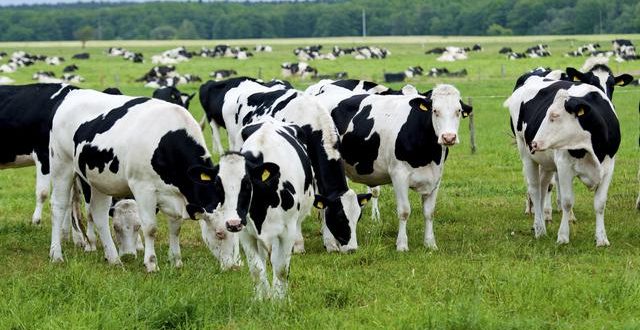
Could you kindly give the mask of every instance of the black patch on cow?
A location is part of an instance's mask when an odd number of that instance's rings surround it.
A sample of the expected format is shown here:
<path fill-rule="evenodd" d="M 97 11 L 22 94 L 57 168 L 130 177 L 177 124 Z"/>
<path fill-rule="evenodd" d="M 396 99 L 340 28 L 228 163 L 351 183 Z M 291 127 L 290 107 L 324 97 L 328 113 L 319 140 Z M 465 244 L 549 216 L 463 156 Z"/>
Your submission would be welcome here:
<path fill-rule="evenodd" d="M 373 163 L 377 158 L 380 145 L 380 135 L 376 132 L 372 132 L 374 124 L 374 118 L 369 118 L 372 107 L 370 104 L 362 108 L 353 118 L 353 130 L 348 132 L 343 135 L 340 147 L 340 152 L 343 157 L 344 161 L 353 166 L 359 175 L 364 175 L 373 173 Z"/>
<path fill-rule="evenodd" d="M 112 148 L 106 150 L 102 150 L 96 146 L 89 144 L 85 144 L 78 155 L 78 165 L 83 176 L 86 177 L 87 168 L 90 170 L 97 169 L 99 173 L 103 172 L 107 164 L 110 163 L 109 170 L 114 173 L 117 173 L 119 163 L 113 152 Z"/>
<path fill-rule="evenodd" d="M 79 126 L 74 135 L 73 139 L 76 147 L 83 141 L 92 142 L 96 135 L 106 132 L 114 126 L 116 122 L 126 115 L 130 108 L 148 101 L 150 98 L 136 98 L 128 101 L 120 107 L 113 109 L 106 113 L 102 114 L 90 121 L 84 123 Z"/>
<path fill-rule="evenodd" d="M 32 84 L 19 86 L 0 86 L 0 164 L 14 162 L 18 155 L 29 155 L 34 151 L 41 165 L 41 173 L 46 175 L 50 173 L 49 158 L 49 138 L 52 119 L 59 104 L 69 92 L 77 88 L 73 86 L 65 86 L 61 84 Z"/>
<path fill-rule="evenodd" d="M 219 196 L 216 192 L 215 184 L 199 184 L 192 181 L 188 174 L 188 170 L 195 166 L 201 166 L 213 168 L 212 160 L 209 157 L 203 158 L 206 153 L 205 148 L 199 144 L 187 133 L 185 129 L 167 132 L 160 140 L 153 154 L 151 161 L 152 168 L 160 177 L 164 183 L 175 186 L 185 197 L 188 204 L 193 204 L 202 207 L 208 212 L 212 212 L 218 205 L 223 197 Z"/>
<path fill-rule="evenodd" d="M 343 80 L 339 80 L 332 83 L 333 85 L 347 89 L 352 91 L 362 82 L 363 86 L 362 88 L 367 91 L 378 86 L 378 84 L 370 81 L 365 81 L 353 79 L 345 79 Z"/>
<path fill-rule="evenodd" d="M 572 97 L 564 104 L 567 111 L 574 113 L 581 107 L 585 107 L 587 109 L 583 115 L 577 117 L 580 126 L 591 134 L 591 142 L 595 155 L 601 163 L 606 156 L 613 157 L 617 152 L 621 140 L 619 123 L 614 111 L 610 105 L 609 101 L 596 92 L 591 92 L 581 97 Z M 579 151 L 574 151 L 571 155 L 581 159 Z"/>
<path fill-rule="evenodd" d="M 568 150 L 569 153 L 572 157 L 577 158 L 579 159 L 584 157 L 585 156 L 587 151 L 584 149 L 579 149 L 575 150 Z"/>
<path fill-rule="evenodd" d="M 292 93 L 289 97 L 288 97 L 284 100 L 280 102 L 275 106 L 271 112 L 271 116 L 275 116 L 277 113 L 278 112 L 286 107 L 291 101 L 299 96 L 297 92 Z"/>
<path fill-rule="evenodd" d="M 255 81 L 255 79 L 246 77 L 239 77 L 217 82 L 213 81 L 209 81 L 201 86 L 199 90 L 199 98 L 208 120 L 209 121 L 213 120 L 218 126 L 226 128 L 222 113 L 222 109 L 226 93 L 230 90 L 237 87 L 240 84 L 245 81 Z"/>
<path fill-rule="evenodd" d="M 448 148 L 438 144 L 438 138 L 434 129 L 432 119 L 433 111 L 423 111 L 419 109 L 419 103 L 410 103 L 411 109 L 405 122 L 400 129 L 395 142 L 395 155 L 398 160 L 405 161 L 412 167 L 416 168 L 425 166 L 432 162 L 439 166 L 441 160 L 443 151 L 448 151 Z"/>
<path fill-rule="evenodd" d="M 265 115 L 270 108 L 274 105 L 275 101 L 285 94 L 288 90 L 277 90 L 272 92 L 260 93 L 255 93 L 248 96 L 247 101 L 247 105 L 256 108 L 252 111 L 247 113 L 243 119 L 241 124 L 245 125 L 251 122 L 255 117 L 259 117 Z"/>
<path fill-rule="evenodd" d="M 331 116 L 340 135 L 344 134 L 346 131 L 350 122 L 359 110 L 362 100 L 369 96 L 369 94 L 361 94 L 352 96 L 338 103 L 338 104 L 335 108 L 331 110 Z"/>
<path fill-rule="evenodd" d="M 528 101 L 521 104 L 517 122 L 517 131 L 522 131 L 523 127 L 523 123 L 527 125 L 524 136 L 527 144 L 530 145 L 544 118 L 548 109 L 553 102 L 555 96 L 560 89 L 564 89 L 566 90 L 575 85 L 573 82 L 565 81 L 557 81 L 544 88 L 539 90 L 535 97 Z"/>
<path fill-rule="evenodd" d="M 284 181 L 282 190 L 280 191 L 281 207 L 286 211 L 292 208 L 294 204 L 294 200 L 293 196 L 296 194 L 295 189 L 293 185 L 288 181 Z"/>
<path fill-rule="evenodd" d="M 295 150 L 305 175 L 304 182 L 304 190 L 307 191 L 310 187 L 313 181 L 312 165 L 310 161 L 307 153 L 304 149 L 303 145 L 301 145 L 299 141 L 295 139 L 290 135 L 280 131 L 276 132 L 287 141 Z"/>

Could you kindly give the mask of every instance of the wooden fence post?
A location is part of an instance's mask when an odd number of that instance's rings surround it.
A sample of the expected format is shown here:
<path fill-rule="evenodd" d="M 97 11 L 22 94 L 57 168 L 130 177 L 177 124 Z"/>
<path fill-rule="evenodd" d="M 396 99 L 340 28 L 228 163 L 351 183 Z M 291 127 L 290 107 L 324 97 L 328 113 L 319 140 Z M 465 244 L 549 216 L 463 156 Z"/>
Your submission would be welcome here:
<path fill-rule="evenodd" d="M 469 128 L 470 134 L 471 154 L 475 154 L 477 149 L 476 144 L 475 131 L 474 116 L 474 112 L 472 111 L 469 115 Z M 468 105 L 472 107 L 472 101 L 471 97 L 468 97 Z"/>

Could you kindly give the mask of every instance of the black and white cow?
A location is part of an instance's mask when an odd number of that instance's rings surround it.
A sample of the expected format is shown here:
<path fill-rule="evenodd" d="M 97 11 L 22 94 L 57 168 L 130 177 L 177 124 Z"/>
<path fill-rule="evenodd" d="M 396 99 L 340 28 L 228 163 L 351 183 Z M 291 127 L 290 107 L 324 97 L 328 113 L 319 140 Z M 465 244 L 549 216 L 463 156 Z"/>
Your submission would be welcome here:
<path fill-rule="evenodd" d="M 229 231 L 240 232 L 240 241 L 255 285 L 257 299 L 270 298 L 280 299 L 285 296 L 288 285 L 289 266 L 292 252 L 303 252 L 304 248 L 301 230 L 301 224 L 305 217 L 309 213 L 314 201 L 313 170 L 307 150 L 305 134 L 298 126 L 281 122 L 272 118 L 266 118 L 262 121 L 242 128 L 244 143 L 238 152 L 230 152 L 221 156 L 219 165 L 209 176 L 217 175 L 215 183 L 218 190 L 225 193 L 219 209 Z M 267 277 L 267 265 L 270 260 L 273 273 L 273 285 L 269 284 Z"/>
<path fill-rule="evenodd" d="M 2 144 L 0 151 L 0 168 L 10 168 L 36 165 L 36 207 L 32 217 L 32 224 L 40 224 L 44 203 L 49 196 L 50 172 L 48 148 L 49 144 L 49 131 L 55 104 L 65 97 L 75 87 L 62 84 L 33 84 L 17 86 L 0 86 L 0 140 Z M 68 226 L 65 226 L 65 237 L 68 236 Z"/>
<path fill-rule="evenodd" d="M 133 196 L 137 202 L 145 243 L 144 263 L 148 272 L 157 271 L 158 267 L 154 244 L 157 233 L 156 216 L 156 206 L 169 218 L 169 256 L 177 268 L 182 265 L 178 236 L 183 218 L 201 219 L 202 234 L 207 244 L 224 268 L 236 266 L 240 260 L 237 236 L 226 232 L 223 224 L 214 212 L 220 201 L 212 178 L 202 171 L 198 182 L 192 182 L 190 168 L 214 168 L 203 137 L 197 123 L 185 108 L 164 101 L 148 98 L 106 94 L 90 90 L 72 90 L 60 102 L 52 122 L 50 143 L 51 171 L 53 186 L 51 207 L 53 224 L 50 257 L 55 262 L 63 260 L 60 238 L 60 223 L 70 206 L 69 200 L 74 177 L 79 176 L 90 188 L 91 197 L 89 209 L 104 248 L 106 258 L 110 264 L 119 264 L 120 260 L 110 233 L 108 222 L 108 212 L 111 205 L 111 196 L 120 197 Z"/>
<path fill-rule="evenodd" d="M 195 95 L 195 93 L 191 94 L 183 93 L 176 88 L 177 87 L 165 87 L 157 89 L 153 92 L 152 97 L 158 99 L 166 101 L 170 103 L 176 104 L 185 108 L 185 109 L 189 109 L 190 101 Z"/>
<path fill-rule="evenodd" d="M 608 58 L 602 57 L 593 57 L 586 60 L 580 72 L 572 67 L 565 68 L 569 80 L 579 81 L 600 88 L 607 96 L 611 101 L 613 98 L 614 86 L 626 86 L 633 81 L 633 76 L 626 74 L 615 76 L 612 71 L 608 66 Z"/>
<path fill-rule="evenodd" d="M 373 187 L 391 183 L 396 194 L 397 212 L 399 219 L 399 229 L 396 245 L 398 251 L 408 251 L 406 225 L 411 210 L 408 197 L 409 187 L 422 195 L 425 230 L 424 243 L 428 248 L 437 249 L 432 219 L 437 194 L 441 179 L 448 148 L 459 142 L 457 131 L 461 117 L 466 117 L 473 109 L 461 101 L 459 91 L 451 85 L 439 85 L 422 95 L 415 92 L 405 95 L 374 95 L 350 93 L 321 93 L 316 96 L 330 112 L 341 137 L 340 152 L 344 160 L 346 172 L 351 180 Z"/>
<path fill-rule="evenodd" d="M 63 72 L 74 72 L 78 70 L 80 68 L 77 65 L 73 64 L 66 66 L 63 70 Z"/>
<path fill-rule="evenodd" d="M 513 52 L 512 48 L 508 47 L 505 46 L 500 49 L 498 53 L 501 54 L 508 54 Z"/>
<path fill-rule="evenodd" d="M 242 145 L 243 137 L 240 133 L 243 126 L 253 123 L 266 117 L 270 117 L 300 126 L 307 136 L 308 151 L 314 171 L 314 176 L 317 188 L 316 207 L 324 209 L 323 237 L 325 246 L 328 251 L 338 251 L 346 252 L 356 250 L 358 246 L 356 232 L 357 222 L 361 213 L 359 201 L 368 200 L 370 195 L 357 196 L 355 192 L 348 187 L 338 149 L 339 139 L 334 124 L 324 108 L 312 97 L 293 89 L 282 89 L 282 86 L 268 87 L 252 79 L 241 77 L 219 82 L 209 82 L 200 89 L 201 101 L 209 119 L 226 128 L 228 133 L 230 150 L 237 151 Z"/>
<path fill-rule="evenodd" d="M 515 132 L 516 140 L 528 185 L 528 194 L 532 196 L 534 211 L 534 231 L 536 238 L 546 234 L 546 228 L 543 216 L 543 207 L 549 183 L 557 170 L 558 188 L 563 212 L 557 240 L 559 244 L 569 243 L 569 220 L 574 201 L 572 181 L 577 176 L 591 189 L 595 190 L 594 207 L 596 211 L 596 246 L 609 246 L 604 224 L 604 210 L 608 189 L 613 173 L 615 158 L 620 142 L 620 132 L 617 117 L 612 103 L 605 93 L 599 88 L 593 85 L 553 79 L 535 74 L 529 73 L 519 78 L 519 84 L 504 105 L 509 108 L 512 128 Z"/>
<path fill-rule="evenodd" d="M 210 73 L 209 76 L 213 78 L 217 81 L 228 78 L 229 77 L 233 75 L 237 75 L 237 71 L 230 69 L 231 70 L 225 69 L 220 69 L 222 70 L 217 70 Z"/>

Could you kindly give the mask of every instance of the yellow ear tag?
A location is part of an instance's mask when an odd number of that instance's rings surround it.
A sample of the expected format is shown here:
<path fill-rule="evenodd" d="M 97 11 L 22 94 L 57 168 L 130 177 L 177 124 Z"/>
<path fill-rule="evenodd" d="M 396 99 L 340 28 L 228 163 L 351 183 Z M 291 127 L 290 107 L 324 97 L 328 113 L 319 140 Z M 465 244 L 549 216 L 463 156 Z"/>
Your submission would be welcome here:
<path fill-rule="evenodd" d="M 262 178 L 261 176 L 263 182 L 267 180 L 270 176 L 270 172 L 266 169 L 265 169 L 262 174 Z"/>
<path fill-rule="evenodd" d="M 624 85 L 625 81 L 624 80 L 620 80 L 620 81 L 615 84 L 617 85 L 621 85 L 619 86 Z"/>
<path fill-rule="evenodd" d="M 205 173 L 201 173 L 200 175 L 200 179 L 203 181 L 211 181 L 211 177 L 207 174 Z"/>
<path fill-rule="evenodd" d="M 322 209 L 324 208 L 324 206 L 322 202 L 317 202 L 316 205 L 317 203 L 317 208 Z"/>
<path fill-rule="evenodd" d="M 579 108 L 579 111 L 577 112 L 577 116 L 581 116 L 584 115 L 584 108 Z"/>
<path fill-rule="evenodd" d="M 573 79 L 573 81 L 580 81 L 580 79 L 576 76 L 574 76 Z"/>
<path fill-rule="evenodd" d="M 369 201 L 366 199 L 361 199 L 360 201 L 360 205 L 364 205 Z"/>
<path fill-rule="evenodd" d="M 428 111 L 429 109 L 424 104 L 420 104 L 419 107 L 422 111 Z"/>

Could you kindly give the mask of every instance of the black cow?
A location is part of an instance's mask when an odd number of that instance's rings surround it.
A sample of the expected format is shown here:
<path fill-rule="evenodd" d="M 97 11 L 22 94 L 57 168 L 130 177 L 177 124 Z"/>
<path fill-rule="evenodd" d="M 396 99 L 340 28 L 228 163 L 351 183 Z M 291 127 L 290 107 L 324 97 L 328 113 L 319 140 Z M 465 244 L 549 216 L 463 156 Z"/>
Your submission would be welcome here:
<path fill-rule="evenodd" d="M 81 59 L 85 60 L 90 58 L 90 54 L 88 53 L 80 53 L 72 56 L 73 59 Z"/>
<path fill-rule="evenodd" d="M 66 66 L 63 70 L 63 72 L 74 72 L 78 70 L 79 69 L 77 65 L 73 64 Z"/>

